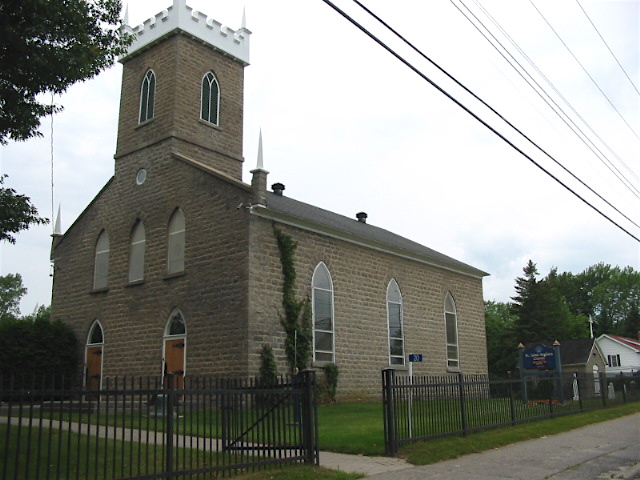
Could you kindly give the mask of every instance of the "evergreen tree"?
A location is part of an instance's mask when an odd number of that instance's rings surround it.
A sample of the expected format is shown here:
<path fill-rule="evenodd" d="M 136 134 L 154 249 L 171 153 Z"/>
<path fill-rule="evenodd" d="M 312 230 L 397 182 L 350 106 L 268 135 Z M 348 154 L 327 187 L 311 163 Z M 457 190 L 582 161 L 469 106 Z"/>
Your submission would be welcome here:
<path fill-rule="evenodd" d="M 512 312 L 516 317 L 514 325 L 514 335 L 518 342 L 525 344 L 531 342 L 546 340 L 551 341 L 575 338 L 585 338 L 588 334 L 588 327 L 587 317 L 573 315 L 570 310 L 565 299 L 557 285 L 555 270 L 552 270 L 548 277 L 539 281 L 536 277 L 538 272 L 535 264 L 530 259 L 528 263 L 523 269 L 525 276 L 516 278 L 516 295 L 513 299 Z"/>
<path fill-rule="evenodd" d="M 514 371 L 517 363 L 517 342 L 514 336 L 513 329 L 515 318 L 511 311 L 511 305 L 507 303 L 491 301 L 485 301 L 485 323 L 487 350 L 488 370 L 490 374 L 499 378 L 504 378 L 507 371 Z"/>

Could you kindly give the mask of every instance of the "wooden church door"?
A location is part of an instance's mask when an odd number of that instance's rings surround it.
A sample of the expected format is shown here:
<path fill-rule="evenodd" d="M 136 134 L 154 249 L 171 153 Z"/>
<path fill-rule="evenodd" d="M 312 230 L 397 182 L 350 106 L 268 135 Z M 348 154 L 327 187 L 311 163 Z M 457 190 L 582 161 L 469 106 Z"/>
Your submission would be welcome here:
<path fill-rule="evenodd" d="M 183 315 L 179 310 L 174 310 L 165 328 L 163 369 L 163 373 L 165 376 L 170 373 L 174 375 L 174 388 L 180 389 L 184 388 L 185 365 L 186 359 L 186 327 Z"/>
<path fill-rule="evenodd" d="M 101 389 L 104 340 L 102 328 L 99 322 L 95 321 L 90 330 L 85 351 L 85 389 L 96 391 Z M 95 399 L 98 397 L 92 394 L 88 399 Z"/>
<path fill-rule="evenodd" d="M 184 360 L 186 347 L 186 338 L 178 338 L 174 339 L 165 339 L 165 374 L 174 373 L 174 380 L 173 387 L 179 389 L 184 388 L 184 370 L 185 364 Z"/>

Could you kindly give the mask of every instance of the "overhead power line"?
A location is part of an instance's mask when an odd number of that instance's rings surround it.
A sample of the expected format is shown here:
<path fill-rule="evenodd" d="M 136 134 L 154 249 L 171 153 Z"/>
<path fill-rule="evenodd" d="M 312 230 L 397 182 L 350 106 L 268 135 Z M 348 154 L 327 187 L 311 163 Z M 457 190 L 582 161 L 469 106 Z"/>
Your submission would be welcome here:
<path fill-rule="evenodd" d="M 618 65 L 625 75 L 631 85 L 640 96 L 640 91 L 628 74 L 608 44 L 587 13 L 582 6 L 579 0 L 576 0 L 576 2 L 592 26 L 604 44 L 615 60 Z"/>
<path fill-rule="evenodd" d="M 640 199 L 640 191 L 615 165 L 585 133 L 576 123 L 515 57 L 462 0 L 458 0 L 475 20 L 485 31 L 480 28 L 454 1 L 450 0 L 454 6 L 531 88 L 549 107 L 558 117 L 577 137 L 632 194 Z M 474 0 L 474 2 L 522 56 L 536 71 L 568 107 L 582 122 L 587 128 L 627 170 L 637 180 L 636 174 L 630 168 L 597 133 L 565 98 L 561 93 L 504 29 L 481 4 L 478 0 Z"/>
<path fill-rule="evenodd" d="M 611 106 L 616 112 L 634 135 L 638 139 L 640 140 L 640 138 L 631 125 L 627 121 L 588 71 L 561 37 L 542 13 L 531 0 L 529 0 L 531 4 L 545 22 L 574 59 Z"/>
<path fill-rule="evenodd" d="M 393 56 L 402 63 L 448 98 L 506 143 L 536 166 L 568 191 L 619 229 L 635 240 L 640 243 L 640 238 L 634 235 L 588 201 L 537 162 L 530 156 L 458 100 L 423 73 L 416 67 L 349 15 L 330 0 L 321 0 L 326 4 Z"/>
<path fill-rule="evenodd" d="M 635 226 L 640 228 L 640 226 L 616 207 L 598 193 L 563 165 L 556 159 L 497 111 L 481 98 L 454 77 L 442 67 L 423 52 L 396 30 L 386 22 L 358 0 L 352 0 L 359 6 L 422 57 L 428 61 L 440 71 L 480 102 L 530 143 L 569 174 L 581 184 L 621 215 Z"/>

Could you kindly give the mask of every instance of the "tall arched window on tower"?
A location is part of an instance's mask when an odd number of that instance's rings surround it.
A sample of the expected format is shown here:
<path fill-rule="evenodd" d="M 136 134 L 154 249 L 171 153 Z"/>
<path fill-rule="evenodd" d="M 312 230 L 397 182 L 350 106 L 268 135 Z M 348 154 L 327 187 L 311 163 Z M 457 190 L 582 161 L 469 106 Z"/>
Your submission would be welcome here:
<path fill-rule="evenodd" d="M 393 279 L 388 283 L 387 294 L 388 328 L 389 352 L 389 365 L 405 365 L 403 325 L 403 319 L 402 296 L 396 281 Z"/>
<path fill-rule="evenodd" d="M 143 280 L 144 276 L 145 245 L 146 243 L 145 229 L 142 221 L 140 219 L 134 227 L 132 233 L 130 247 L 129 270 L 129 282 L 134 282 Z"/>
<path fill-rule="evenodd" d="M 323 362 L 334 362 L 335 357 L 333 295 L 333 287 L 330 274 L 325 264 L 321 261 L 316 267 L 312 279 L 312 299 L 314 355 L 314 361 Z"/>
<path fill-rule="evenodd" d="M 179 208 L 174 211 L 169 223 L 168 234 L 168 247 L 167 270 L 169 274 L 184 272 L 185 233 L 185 220 L 183 212 Z"/>
<path fill-rule="evenodd" d="M 460 366 L 459 357 L 458 330 L 457 325 L 457 314 L 454 300 L 451 294 L 447 293 L 445 300 L 445 318 L 446 340 L 447 362 L 447 368 L 451 370 L 459 370 Z"/>
<path fill-rule="evenodd" d="M 220 91 L 218 82 L 215 76 L 212 72 L 207 72 L 202 79 L 201 100 L 201 119 L 207 122 L 215 125 L 219 125 L 219 109 Z"/>
<path fill-rule="evenodd" d="M 109 239 L 106 231 L 102 230 L 97 240 L 95 250 L 94 280 L 93 285 L 93 290 L 105 289 L 108 285 L 109 250 Z"/>
<path fill-rule="evenodd" d="M 153 70 L 149 69 L 144 76 L 141 87 L 140 102 L 139 123 L 141 123 L 151 119 L 154 117 L 154 106 L 155 96 L 156 78 Z"/>

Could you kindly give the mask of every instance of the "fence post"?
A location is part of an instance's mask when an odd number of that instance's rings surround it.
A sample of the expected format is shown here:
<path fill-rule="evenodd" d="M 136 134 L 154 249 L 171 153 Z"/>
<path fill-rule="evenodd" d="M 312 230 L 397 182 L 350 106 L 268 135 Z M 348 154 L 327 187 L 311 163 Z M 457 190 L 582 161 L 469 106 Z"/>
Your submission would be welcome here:
<path fill-rule="evenodd" d="M 598 380 L 600 384 L 600 388 L 602 401 L 604 407 L 606 407 L 606 402 L 607 392 L 608 394 L 606 387 L 606 379 L 603 372 L 598 372 Z"/>
<path fill-rule="evenodd" d="M 553 384 L 555 379 L 555 375 L 551 374 L 546 376 L 547 382 L 548 399 L 549 411 L 549 416 L 552 417 L 553 415 Z"/>
<path fill-rule="evenodd" d="M 460 410 L 462 426 L 463 433 L 464 437 L 468 435 L 468 430 L 466 410 L 466 405 L 464 389 L 464 377 L 462 373 L 458 373 L 459 396 L 460 400 Z"/>
<path fill-rule="evenodd" d="M 578 372 L 574 372 L 574 379 L 579 403 L 579 407 L 581 411 L 584 409 L 583 405 L 583 401 L 581 389 L 581 381 L 580 383 Z"/>
<path fill-rule="evenodd" d="M 510 408 L 511 417 L 511 421 L 512 425 L 516 425 L 516 418 L 514 401 L 513 396 L 512 372 L 508 371 L 507 373 L 508 377 L 508 383 L 507 381 L 508 388 Z"/>
<path fill-rule="evenodd" d="M 317 447 L 316 410 L 314 397 L 315 385 L 315 378 L 316 372 L 313 370 L 305 370 L 299 373 L 298 377 L 302 379 L 301 385 L 303 389 L 302 400 L 302 413 L 303 437 L 305 456 L 305 463 L 319 465 L 319 459 L 317 453 Z"/>
<path fill-rule="evenodd" d="M 382 370 L 383 392 L 383 416 L 385 440 L 385 454 L 391 456 L 395 456 L 398 450 L 398 445 L 396 427 L 394 397 L 393 387 L 395 384 L 395 371 L 392 367 Z"/>
<path fill-rule="evenodd" d="M 174 461 L 173 456 L 174 453 L 173 448 L 173 426 L 174 428 L 173 421 L 174 397 L 175 393 L 174 388 L 174 373 L 170 373 L 166 375 L 167 387 L 166 408 L 165 417 L 166 445 L 166 474 L 173 474 Z M 172 477 L 172 475 L 168 475 L 168 479 Z"/>

